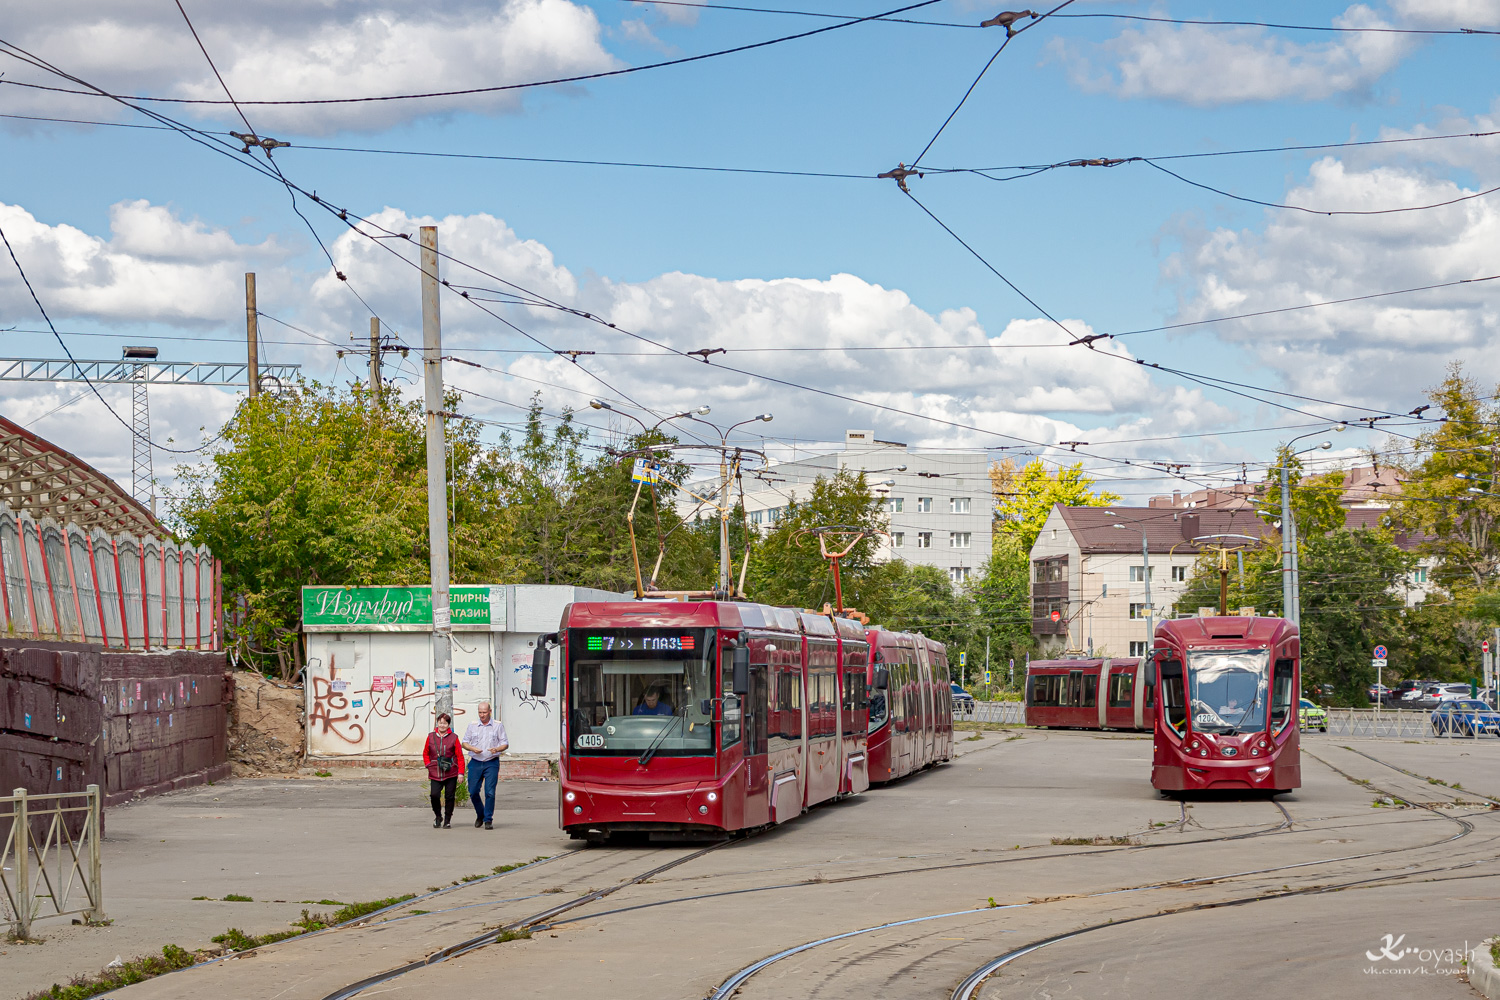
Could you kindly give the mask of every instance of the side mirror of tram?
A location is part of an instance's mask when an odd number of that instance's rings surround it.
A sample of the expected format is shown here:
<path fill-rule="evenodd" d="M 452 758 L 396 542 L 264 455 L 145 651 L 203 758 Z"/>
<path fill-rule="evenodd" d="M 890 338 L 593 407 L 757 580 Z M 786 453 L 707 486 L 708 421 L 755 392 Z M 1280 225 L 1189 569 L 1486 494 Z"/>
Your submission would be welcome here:
<path fill-rule="evenodd" d="M 700 702 L 700 714 L 706 717 L 712 718 L 712 699 L 702 699 Z"/>
<path fill-rule="evenodd" d="M 1154 659 L 1150 659 L 1147 663 L 1145 674 L 1145 683 L 1149 686 L 1155 686 L 1156 682 L 1156 663 Z"/>
<path fill-rule="evenodd" d="M 748 646 L 739 646 L 734 649 L 732 663 L 732 690 L 737 695 L 748 695 L 750 684 L 750 655 Z"/>
<path fill-rule="evenodd" d="M 548 684 L 548 676 L 550 669 L 550 654 L 546 644 L 546 637 L 539 637 L 533 654 L 531 680 L 531 695 L 538 698 L 546 696 Z"/>
<path fill-rule="evenodd" d="M 887 667 L 880 666 L 875 669 L 874 676 L 874 687 L 878 690 L 886 690 L 889 686 L 889 672 Z"/>

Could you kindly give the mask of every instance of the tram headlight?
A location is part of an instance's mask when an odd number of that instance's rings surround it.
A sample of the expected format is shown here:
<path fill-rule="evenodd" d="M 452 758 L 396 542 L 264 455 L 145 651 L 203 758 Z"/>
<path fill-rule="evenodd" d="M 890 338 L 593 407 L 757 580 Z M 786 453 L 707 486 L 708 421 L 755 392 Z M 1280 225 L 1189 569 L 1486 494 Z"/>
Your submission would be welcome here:
<path fill-rule="evenodd" d="M 573 815 L 581 815 L 583 809 L 578 805 L 573 806 Z"/>
<path fill-rule="evenodd" d="M 697 808 L 700 815 L 706 815 L 708 812 L 708 807 L 705 805 L 701 805 Z"/>
<path fill-rule="evenodd" d="M 1269 746 L 1266 740 L 1262 739 L 1259 743 L 1260 749 L 1265 749 Z"/>
<path fill-rule="evenodd" d="M 1204 757 L 1208 756 L 1208 751 L 1205 749 L 1201 749 L 1199 752 L 1200 756 Z"/>
<path fill-rule="evenodd" d="M 707 795 L 707 800 L 711 803 L 717 801 L 718 796 L 716 792 L 711 791 Z"/>
<path fill-rule="evenodd" d="M 1256 747 L 1252 748 L 1251 752 L 1253 756 L 1258 756 L 1260 752 L 1260 748 Z"/>
<path fill-rule="evenodd" d="M 566 802 L 571 802 L 575 801 L 576 795 L 571 791 L 566 793 L 564 797 Z"/>
<path fill-rule="evenodd" d="M 1194 749 L 1195 750 L 1199 748 L 1199 744 L 1197 740 L 1193 740 L 1189 745 L 1190 749 Z"/>

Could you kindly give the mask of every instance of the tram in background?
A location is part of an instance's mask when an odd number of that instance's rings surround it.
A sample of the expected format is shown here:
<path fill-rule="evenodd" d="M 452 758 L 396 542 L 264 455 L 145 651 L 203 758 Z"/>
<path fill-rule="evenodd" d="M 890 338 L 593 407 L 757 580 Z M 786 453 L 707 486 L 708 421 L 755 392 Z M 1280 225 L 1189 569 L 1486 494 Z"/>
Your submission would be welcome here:
<path fill-rule="evenodd" d="M 1151 661 L 1147 665 L 1147 681 L 1155 690 L 1152 785 L 1165 794 L 1216 789 L 1260 789 L 1278 793 L 1301 787 L 1298 711 L 1300 640 L 1297 628 L 1285 619 L 1262 617 L 1205 617 L 1165 620 L 1156 629 Z"/>
<path fill-rule="evenodd" d="M 575 603 L 566 607 L 559 632 L 541 637 L 533 661 L 532 694 L 544 696 L 549 672 L 549 647 L 557 647 L 561 664 L 559 794 L 559 826 L 575 838 L 601 843 L 617 832 L 636 832 L 658 839 L 715 836 L 784 822 L 819 803 L 862 792 L 869 787 L 870 686 L 883 714 L 902 723 L 899 759 L 929 762 L 952 754 L 951 710 L 943 733 L 937 733 L 940 703 L 922 685 L 937 658 L 946 685 L 946 659 L 932 653 L 923 637 L 869 630 L 849 619 L 743 602 L 661 602 Z M 875 665 L 871 645 L 902 650 L 889 664 Z"/>
<path fill-rule="evenodd" d="M 1068 728 L 1148 731 L 1152 726 L 1153 689 L 1145 682 L 1146 664 L 1143 657 L 1033 661 L 1027 667 L 1025 691 L 1025 723 L 1040 728 Z"/>
<path fill-rule="evenodd" d="M 876 785 L 889 782 L 953 757 L 953 703 L 951 681 L 945 646 L 918 633 L 893 632 L 876 627 L 865 633 L 872 653 L 867 682 L 871 692 L 868 744 L 869 780 Z"/>

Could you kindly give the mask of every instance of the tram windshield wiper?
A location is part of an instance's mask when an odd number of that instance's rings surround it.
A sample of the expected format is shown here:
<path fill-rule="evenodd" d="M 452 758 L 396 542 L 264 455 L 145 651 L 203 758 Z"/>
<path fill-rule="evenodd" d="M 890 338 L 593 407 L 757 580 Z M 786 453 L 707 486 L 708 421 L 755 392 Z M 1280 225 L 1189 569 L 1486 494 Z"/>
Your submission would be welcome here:
<path fill-rule="evenodd" d="M 1238 735 L 1240 731 L 1240 726 L 1245 720 L 1255 709 L 1259 702 L 1259 693 L 1257 693 L 1247 708 L 1234 722 L 1230 724 L 1226 735 Z"/>
<path fill-rule="evenodd" d="M 674 715 L 669 723 L 663 727 L 657 736 L 642 754 L 637 759 L 639 765 L 644 766 L 648 764 L 674 726 L 685 716 L 681 717 Z"/>

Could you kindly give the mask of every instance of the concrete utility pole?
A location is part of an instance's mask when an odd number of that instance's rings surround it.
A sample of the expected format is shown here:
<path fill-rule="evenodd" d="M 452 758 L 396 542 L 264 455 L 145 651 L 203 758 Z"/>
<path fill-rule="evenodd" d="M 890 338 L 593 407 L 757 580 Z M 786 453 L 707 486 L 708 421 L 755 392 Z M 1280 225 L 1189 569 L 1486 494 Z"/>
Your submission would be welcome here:
<path fill-rule="evenodd" d="M 380 402 L 381 389 L 380 330 L 380 321 L 378 317 L 371 316 L 370 321 L 370 387 L 372 402 L 378 406 Z"/>
<path fill-rule="evenodd" d="M 444 425 L 437 236 L 437 227 L 425 226 L 420 228 L 423 335 L 423 361 L 426 417 L 426 450 L 431 591 L 433 615 L 432 643 L 434 663 L 435 713 L 452 713 L 452 633 L 449 589 L 448 526 L 445 429 Z"/>
<path fill-rule="evenodd" d="M 256 274 L 251 272 L 245 274 L 245 299 L 246 303 L 248 378 L 248 395 L 253 398 L 260 393 L 258 346 L 258 314 L 256 296 Z"/>
<path fill-rule="evenodd" d="M 1298 579 L 1298 560 L 1295 519 L 1289 482 L 1289 462 L 1298 455 L 1292 448 L 1297 441 L 1329 432 L 1342 432 L 1345 425 L 1341 423 L 1325 429 L 1294 437 L 1286 444 L 1280 468 L 1281 484 L 1281 524 L 1282 546 L 1283 596 L 1282 617 L 1300 628 L 1300 593 Z M 1331 441 L 1323 441 L 1314 450 L 1327 450 L 1331 448 Z"/>

